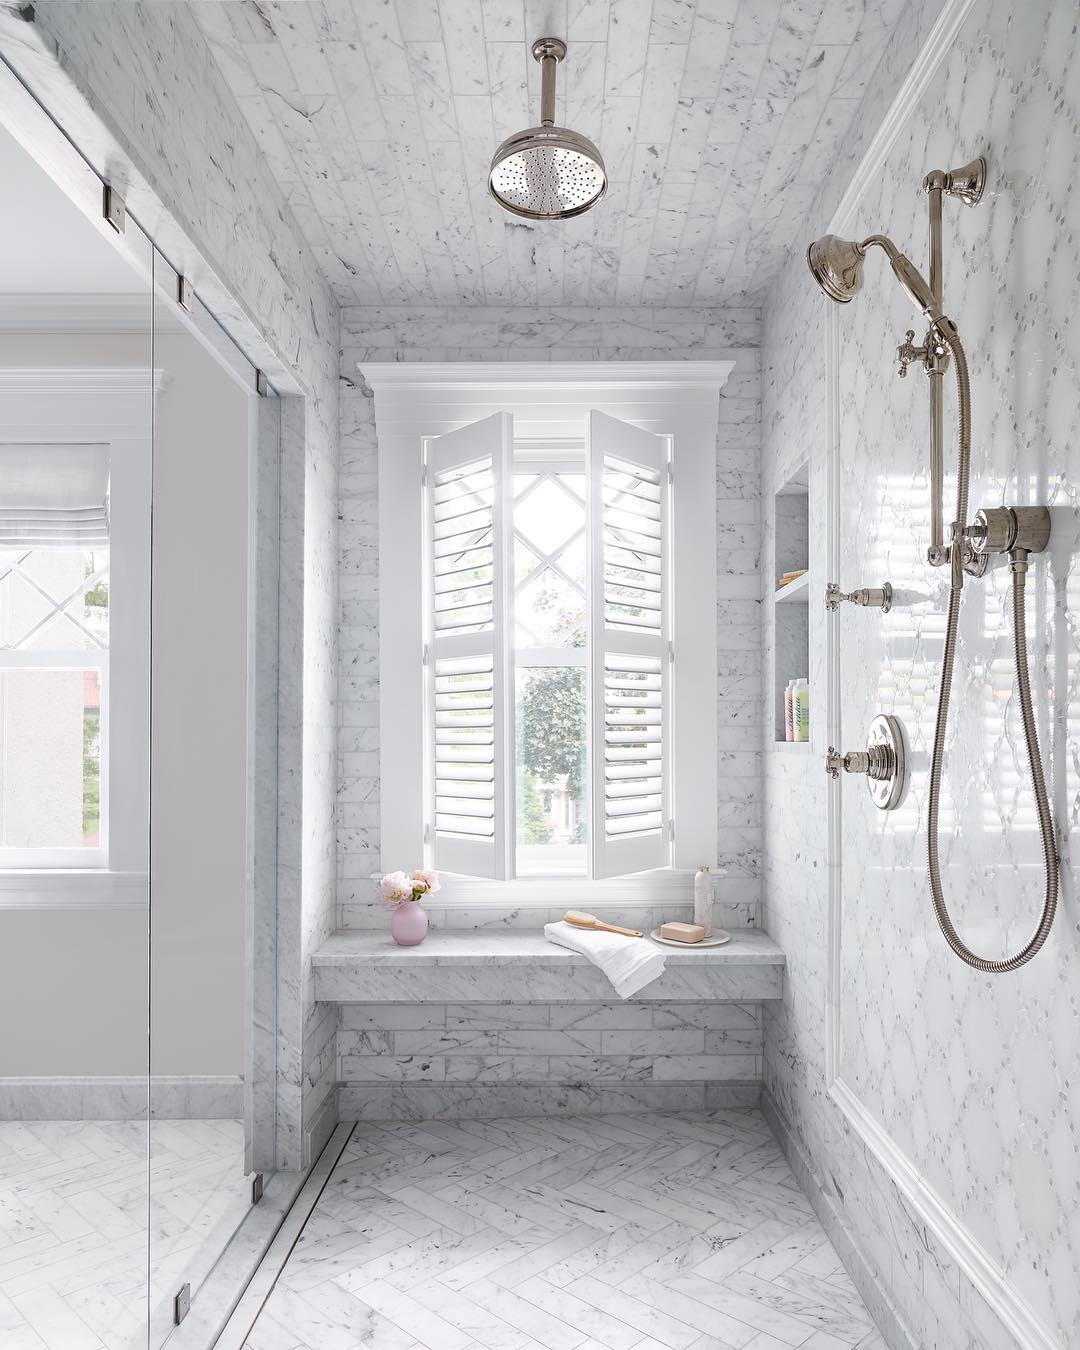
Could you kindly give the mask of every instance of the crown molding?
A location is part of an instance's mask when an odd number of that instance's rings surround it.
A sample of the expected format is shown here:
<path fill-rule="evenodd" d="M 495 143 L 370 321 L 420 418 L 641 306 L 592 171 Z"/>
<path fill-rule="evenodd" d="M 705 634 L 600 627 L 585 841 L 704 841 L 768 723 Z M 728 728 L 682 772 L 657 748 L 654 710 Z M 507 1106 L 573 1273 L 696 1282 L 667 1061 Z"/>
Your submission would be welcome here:
<path fill-rule="evenodd" d="M 846 236 L 851 229 L 867 186 L 878 176 L 895 144 L 905 130 L 911 115 L 943 61 L 951 50 L 957 36 L 974 5 L 975 0 L 946 0 L 935 23 L 858 165 L 829 222 L 827 232 Z"/>
<path fill-rule="evenodd" d="M 51 396 L 97 394 L 123 395 L 128 394 L 145 394 L 149 391 L 151 376 L 154 393 L 160 392 L 166 382 L 166 371 L 147 366 L 119 367 L 0 367 L 0 394 L 47 394 Z"/>
<path fill-rule="evenodd" d="M 699 390 L 715 393 L 723 386 L 735 364 L 733 360 L 529 362 L 400 362 L 358 361 L 357 368 L 366 384 L 377 393 L 383 390 L 437 391 L 515 387 L 533 390 L 562 389 L 576 385 L 597 389 Z"/>
<path fill-rule="evenodd" d="M 156 329 L 177 329 L 180 325 L 163 305 L 154 303 L 148 290 L 126 294 L 110 294 L 7 293 L 0 296 L 0 333 L 65 333 L 95 335 L 104 334 L 149 334 L 152 322 Z"/>

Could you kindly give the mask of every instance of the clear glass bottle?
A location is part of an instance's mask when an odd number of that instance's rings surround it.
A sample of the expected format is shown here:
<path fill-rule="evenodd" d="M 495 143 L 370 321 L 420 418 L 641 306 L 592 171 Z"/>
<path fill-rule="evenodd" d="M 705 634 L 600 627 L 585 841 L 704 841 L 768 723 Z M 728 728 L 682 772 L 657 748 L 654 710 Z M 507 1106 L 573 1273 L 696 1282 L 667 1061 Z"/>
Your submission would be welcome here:
<path fill-rule="evenodd" d="M 694 879 L 694 922 L 704 928 L 706 938 L 711 937 L 713 933 L 713 919 L 712 915 L 713 901 L 712 879 L 709 867 L 703 864 L 698 870 Z"/>

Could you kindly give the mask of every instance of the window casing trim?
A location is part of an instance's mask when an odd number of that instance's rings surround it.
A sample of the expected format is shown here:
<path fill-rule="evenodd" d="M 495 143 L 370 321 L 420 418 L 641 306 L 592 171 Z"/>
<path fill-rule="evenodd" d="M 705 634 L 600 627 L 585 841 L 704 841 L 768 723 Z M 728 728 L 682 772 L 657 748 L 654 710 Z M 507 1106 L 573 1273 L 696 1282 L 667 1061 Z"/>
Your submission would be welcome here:
<path fill-rule="evenodd" d="M 672 621 L 675 651 L 673 706 L 694 709 L 694 718 L 676 718 L 671 749 L 678 768 L 673 801 L 674 866 L 662 874 L 685 890 L 683 873 L 716 860 L 716 585 L 714 571 L 688 565 L 706 547 L 715 552 L 715 484 L 720 391 L 734 362 L 675 362 L 529 363 L 364 363 L 358 367 L 374 393 L 379 456 L 381 865 L 386 869 L 418 866 L 426 855 L 424 725 L 425 638 L 419 598 L 425 587 L 421 550 L 400 548 L 400 540 L 423 537 L 423 495 L 420 490 L 425 438 L 444 435 L 500 411 L 514 415 L 514 446 L 572 450 L 581 445 L 586 414 L 593 409 L 672 438 L 677 478 L 684 482 L 672 540 L 675 576 L 695 576 L 693 586 L 676 585 Z M 466 906 L 495 887 L 501 899 L 535 894 L 547 884 L 597 894 L 608 884 L 574 878 L 545 881 L 534 876 L 495 884 L 461 877 L 446 887 Z M 630 879 L 654 890 L 662 875 L 653 871 Z"/>
<path fill-rule="evenodd" d="M 112 463 L 112 532 L 110 540 L 110 631 L 108 652 L 89 651 L 72 654 L 71 665 L 89 669 L 104 661 L 110 673 L 110 695 L 103 722 L 103 779 L 108 793 L 101 846 L 96 849 L 0 850 L 0 907 L 143 906 L 146 902 L 149 842 L 150 515 L 152 487 L 152 401 L 163 384 L 163 373 L 146 367 L 0 367 L 0 421 L 5 442 L 108 444 Z M 0 665 L 49 669 L 59 664 L 51 655 L 35 661 L 33 652 L 11 652 Z"/>

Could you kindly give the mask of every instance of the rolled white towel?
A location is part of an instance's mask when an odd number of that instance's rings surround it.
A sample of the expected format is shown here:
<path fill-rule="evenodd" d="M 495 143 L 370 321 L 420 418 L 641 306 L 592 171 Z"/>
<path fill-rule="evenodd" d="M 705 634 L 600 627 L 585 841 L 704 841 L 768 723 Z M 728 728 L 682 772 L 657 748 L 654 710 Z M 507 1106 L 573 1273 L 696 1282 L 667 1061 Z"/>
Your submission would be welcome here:
<path fill-rule="evenodd" d="M 547 940 L 581 954 L 603 971 L 620 997 L 627 999 L 661 975 L 665 967 L 665 953 L 643 938 L 630 938 L 611 933 L 577 928 L 563 921 L 545 924 L 544 932 Z"/>

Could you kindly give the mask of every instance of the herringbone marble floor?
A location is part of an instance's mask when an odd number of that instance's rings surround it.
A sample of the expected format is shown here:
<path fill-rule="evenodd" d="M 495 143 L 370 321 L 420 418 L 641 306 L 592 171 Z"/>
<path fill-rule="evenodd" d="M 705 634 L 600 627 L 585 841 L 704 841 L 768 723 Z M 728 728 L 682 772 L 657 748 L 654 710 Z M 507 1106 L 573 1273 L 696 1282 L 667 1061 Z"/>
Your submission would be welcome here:
<path fill-rule="evenodd" d="M 882 1350 L 884 1345 L 759 1112 L 721 1112 L 358 1125 L 245 1344 L 249 1350 L 637 1350 Z"/>
<path fill-rule="evenodd" d="M 0 1347 L 4 1350 L 132 1350 L 147 1343 L 148 1249 L 152 1254 L 155 1277 L 150 1303 L 168 1302 L 185 1278 L 195 1284 L 249 1205 L 250 1184 L 243 1180 L 243 1124 L 232 1120 L 154 1120 L 150 1126 L 150 1158 L 146 1121 L 44 1121 L 0 1122 Z"/>

